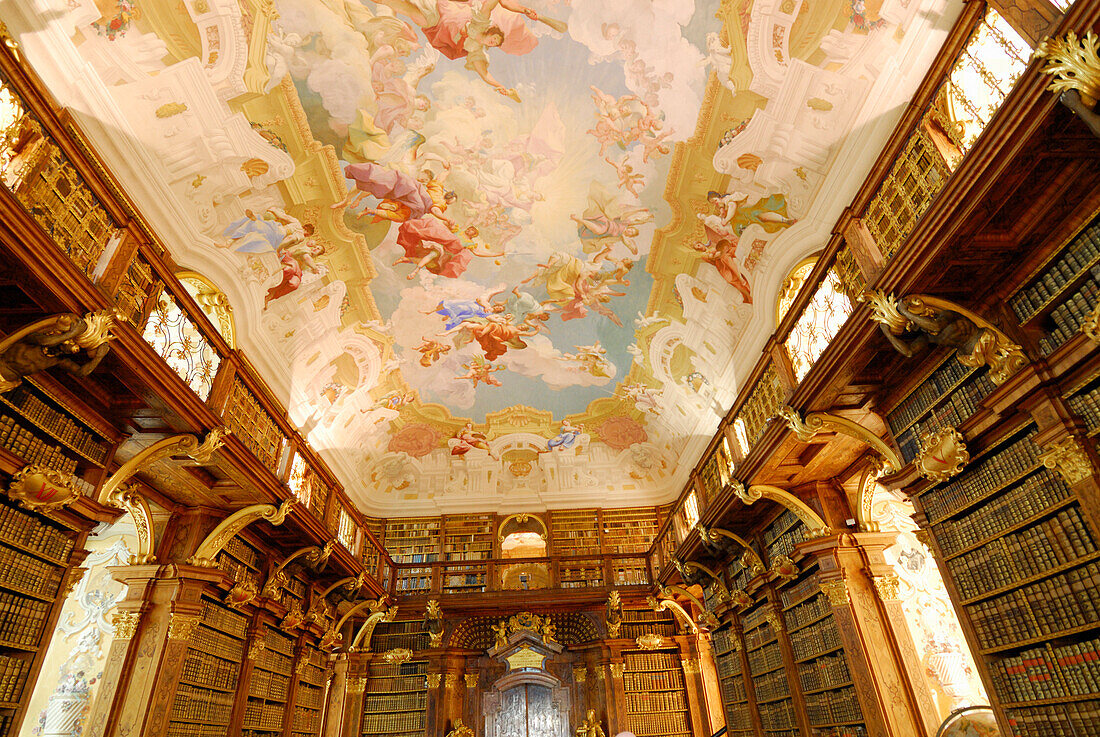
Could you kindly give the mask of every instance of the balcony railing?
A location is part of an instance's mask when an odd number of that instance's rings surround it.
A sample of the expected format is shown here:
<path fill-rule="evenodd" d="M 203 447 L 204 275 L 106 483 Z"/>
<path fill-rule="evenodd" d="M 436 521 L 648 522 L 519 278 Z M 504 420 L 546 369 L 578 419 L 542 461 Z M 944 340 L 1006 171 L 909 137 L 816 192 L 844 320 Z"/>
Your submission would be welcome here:
<path fill-rule="evenodd" d="M 396 563 L 393 594 L 402 595 L 476 594 L 499 591 L 558 589 L 607 589 L 631 586 L 651 587 L 653 581 L 647 555 L 555 556 L 549 557 Z"/>

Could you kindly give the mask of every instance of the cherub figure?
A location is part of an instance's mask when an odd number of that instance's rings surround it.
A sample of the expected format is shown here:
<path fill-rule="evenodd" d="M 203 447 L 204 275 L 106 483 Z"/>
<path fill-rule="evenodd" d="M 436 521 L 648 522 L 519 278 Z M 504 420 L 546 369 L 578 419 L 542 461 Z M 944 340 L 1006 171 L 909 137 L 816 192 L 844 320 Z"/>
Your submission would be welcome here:
<path fill-rule="evenodd" d="M 489 445 L 485 434 L 474 430 L 472 422 L 467 421 L 450 442 L 451 450 L 451 455 L 459 455 L 463 456 L 471 450 L 476 448 L 485 450 L 493 458 L 499 460 Z"/>
<path fill-rule="evenodd" d="M 730 73 L 732 66 L 732 59 L 730 49 L 722 40 L 719 34 L 715 32 L 709 32 L 706 37 L 707 57 L 701 64 L 713 67 L 720 84 L 732 93 L 736 93 L 736 88 L 730 79 Z"/>
<path fill-rule="evenodd" d="M 507 621 L 502 619 L 492 626 L 492 630 L 494 634 L 494 647 L 501 647 L 506 645 L 509 637 Z"/>
<path fill-rule="evenodd" d="M 575 354 L 567 353 L 562 356 L 566 359 L 578 363 L 584 371 L 596 377 L 610 377 L 608 370 L 611 366 L 606 357 L 606 351 L 597 340 L 595 344 L 587 346 L 577 346 Z"/>
<path fill-rule="evenodd" d="M 415 349 L 421 354 L 419 361 L 420 365 L 427 368 L 431 366 L 445 354 L 451 351 L 451 346 L 437 341 L 422 337 L 423 343 Z"/>
<path fill-rule="evenodd" d="M 631 383 L 622 385 L 623 393 L 635 402 L 635 406 L 641 411 L 646 413 L 655 415 L 660 414 L 660 406 L 652 388 L 641 383 Z"/>
<path fill-rule="evenodd" d="M 644 174 L 635 171 L 634 167 L 628 163 L 628 156 L 623 156 L 621 160 L 617 163 L 608 158 L 604 157 L 604 160 L 614 168 L 618 177 L 618 187 L 627 191 L 636 197 L 639 193 L 638 190 L 644 183 Z"/>
<path fill-rule="evenodd" d="M 470 362 L 462 365 L 467 369 L 467 374 L 457 377 L 460 380 L 470 380 L 476 389 L 479 382 L 491 386 L 502 386 L 502 383 L 495 377 L 491 374 L 507 369 L 502 365 L 495 365 L 485 361 L 483 357 L 477 356 Z"/>

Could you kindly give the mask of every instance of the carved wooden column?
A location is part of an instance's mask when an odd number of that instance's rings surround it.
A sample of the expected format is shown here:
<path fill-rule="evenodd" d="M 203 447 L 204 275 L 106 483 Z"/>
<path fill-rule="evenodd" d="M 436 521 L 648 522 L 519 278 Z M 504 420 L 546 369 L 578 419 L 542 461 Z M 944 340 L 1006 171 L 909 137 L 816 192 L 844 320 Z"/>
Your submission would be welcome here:
<path fill-rule="evenodd" d="M 153 565 L 124 566 L 112 569 L 112 576 L 127 587 L 125 597 L 120 603 L 114 618 L 116 633 L 107 658 L 99 692 L 88 721 L 91 737 L 158 737 L 164 734 L 180 678 L 189 640 L 201 617 L 203 590 L 224 579 L 220 570 L 171 564 L 163 566 Z"/>
<path fill-rule="evenodd" d="M 819 565 L 821 590 L 828 596 L 845 651 L 855 688 L 869 733 L 904 737 L 935 734 L 939 721 L 897 594 L 898 579 L 882 553 L 895 541 L 895 533 L 849 533 L 802 543 L 798 550 L 816 558 Z"/>
<path fill-rule="evenodd" d="M 709 722 L 708 735 L 717 731 L 725 722 L 718 671 L 712 643 L 709 638 L 701 635 L 695 639 L 698 652 L 699 676 L 702 688 L 701 692 L 705 706 L 705 714 Z"/>
<path fill-rule="evenodd" d="M 847 248 L 863 277 L 864 283 L 869 284 L 875 280 L 883 269 L 887 260 L 863 220 L 857 217 L 851 217 L 842 225 L 842 234 Z"/>
<path fill-rule="evenodd" d="M 627 713 L 625 701 L 625 686 L 624 682 L 625 662 L 622 653 L 622 643 L 613 643 L 611 647 L 611 652 L 607 664 L 607 692 L 610 697 L 608 701 L 608 712 L 609 734 L 616 734 L 627 730 Z"/>
<path fill-rule="evenodd" d="M 705 694 L 705 689 L 701 674 L 699 651 L 695 644 L 696 636 L 684 635 L 675 637 L 680 650 L 681 664 L 685 680 L 686 705 L 693 734 L 697 737 L 709 737 L 716 729 L 712 724 Z"/>
<path fill-rule="evenodd" d="M 762 722 L 757 704 L 757 700 L 754 683 L 750 676 L 750 665 L 745 644 L 743 632 L 739 618 L 735 618 L 731 628 L 731 636 L 735 641 L 741 664 L 741 674 L 754 731 L 757 737 L 763 737 L 763 731 Z"/>

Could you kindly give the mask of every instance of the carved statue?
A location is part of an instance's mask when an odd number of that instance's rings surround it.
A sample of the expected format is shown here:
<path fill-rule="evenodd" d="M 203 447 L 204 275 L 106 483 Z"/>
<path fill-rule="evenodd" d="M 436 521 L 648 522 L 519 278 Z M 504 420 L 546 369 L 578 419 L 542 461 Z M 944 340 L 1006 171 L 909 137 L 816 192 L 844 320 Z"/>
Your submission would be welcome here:
<path fill-rule="evenodd" d="M 618 638 L 623 618 L 623 608 L 620 595 L 617 591 L 613 590 L 609 595 L 606 606 L 605 624 L 606 624 L 609 638 Z"/>
<path fill-rule="evenodd" d="M 24 377 L 58 366 L 77 376 L 87 376 L 96 368 L 109 350 L 108 342 L 114 337 L 110 332 L 117 322 L 126 320 L 112 311 L 99 311 L 82 317 L 69 313 L 56 315 L 23 328 L 0 342 L 0 392 L 8 391 L 18 386 Z"/>
<path fill-rule="evenodd" d="M 678 571 L 682 580 L 686 586 L 698 585 L 705 590 L 712 582 L 711 576 L 698 567 L 676 559 L 674 564 Z"/>
<path fill-rule="evenodd" d="M 1005 335 L 979 317 L 943 300 L 914 295 L 898 300 L 879 291 L 864 294 L 872 303 L 873 313 L 872 319 L 879 323 L 883 333 L 898 352 L 912 358 L 930 345 L 940 345 L 954 348 L 959 361 L 969 367 L 989 366 L 993 382 L 1000 385 L 1025 364 L 1026 359 L 1019 346 L 1009 341 Z"/>
<path fill-rule="evenodd" d="M 439 604 L 436 600 L 428 600 L 426 607 L 425 616 L 423 622 L 423 627 L 429 634 L 431 647 L 436 648 L 441 647 L 444 631 L 444 625 L 441 610 Z"/>
<path fill-rule="evenodd" d="M 600 724 L 600 720 L 596 717 L 594 709 L 588 709 L 584 722 L 577 728 L 575 733 L 576 737 L 607 737 Z"/>
<path fill-rule="evenodd" d="M 474 737 L 474 732 L 470 727 L 465 726 L 461 718 L 455 718 L 452 723 L 452 728 L 446 735 L 446 737 Z"/>
<path fill-rule="evenodd" d="M 500 620 L 498 623 L 492 626 L 495 642 L 493 647 L 501 647 L 507 644 L 509 634 L 509 630 L 507 620 Z"/>
<path fill-rule="evenodd" d="M 703 525 L 699 524 L 697 528 L 703 548 L 711 556 L 717 559 L 724 559 L 732 554 L 741 548 L 740 544 L 728 537 L 712 534 L 710 530 Z"/>
<path fill-rule="evenodd" d="M 556 627 L 552 623 L 549 616 L 546 616 L 542 621 L 539 633 L 541 635 L 544 642 L 556 642 Z"/>

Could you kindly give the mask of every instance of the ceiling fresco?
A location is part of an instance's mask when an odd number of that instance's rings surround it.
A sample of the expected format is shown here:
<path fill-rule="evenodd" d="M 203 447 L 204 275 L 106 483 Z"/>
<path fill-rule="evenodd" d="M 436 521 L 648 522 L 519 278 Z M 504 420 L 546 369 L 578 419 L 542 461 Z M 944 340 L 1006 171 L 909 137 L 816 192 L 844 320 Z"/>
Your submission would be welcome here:
<path fill-rule="evenodd" d="M 295 421 L 368 512 L 385 513 L 521 506 L 615 505 L 671 499 L 736 393 L 736 366 L 755 362 L 744 344 L 772 332 L 776 288 L 789 267 L 824 244 L 832 221 L 861 180 L 890 126 L 872 124 L 915 87 L 956 7 L 918 0 L 528 0 L 72 0 L 48 15 L 27 10 L 21 39 L 44 76 L 74 111 L 182 265 L 223 290 L 234 308 L 238 343 L 284 395 Z M 843 152 L 858 152 L 859 177 L 834 171 Z M 868 150 L 850 141 L 858 125 Z"/>

